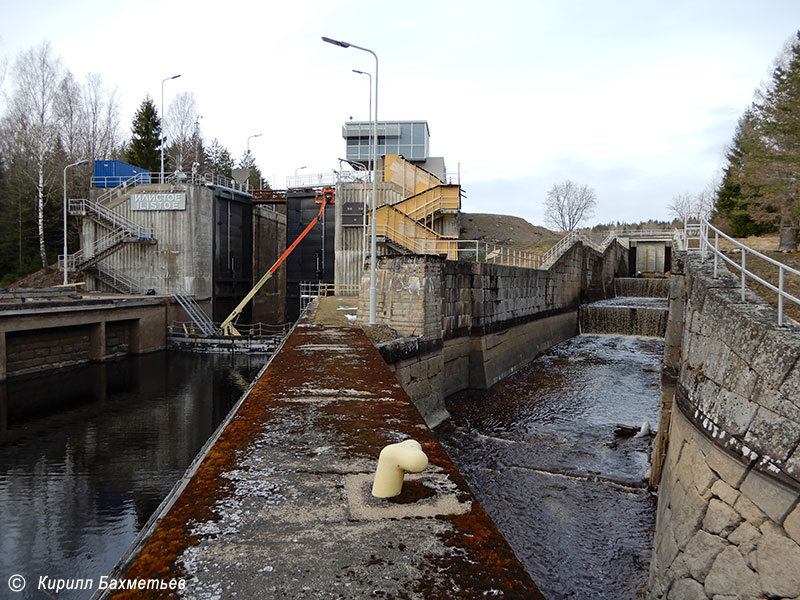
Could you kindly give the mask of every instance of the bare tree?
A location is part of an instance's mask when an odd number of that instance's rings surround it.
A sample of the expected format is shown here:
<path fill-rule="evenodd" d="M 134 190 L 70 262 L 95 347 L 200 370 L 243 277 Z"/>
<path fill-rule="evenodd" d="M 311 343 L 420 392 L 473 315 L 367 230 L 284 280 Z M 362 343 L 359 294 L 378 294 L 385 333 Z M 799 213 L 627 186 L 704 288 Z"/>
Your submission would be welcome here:
<path fill-rule="evenodd" d="M 59 59 L 53 57 L 49 42 L 44 42 L 39 46 L 22 52 L 15 62 L 12 74 L 14 88 L 9 105 L 8 123 L 16 144 L 32 163 L 36 192 L 37 227 L 40 257 L 43 269 L 49 269 L 46 253 L 44 223 L 44 212 L 47 188 L 54 176 L 51 166 L 58 136 L 56 101 L 65 72 Z"/>
<path fill-rule="evenodd" d="M 82 108 L 82 91 L 80 86 L 75 80 L 72 73 L 67 72 L 59 84 L 59 90 L 54 104 L 58 126 L 58 133 L 64 151 L 69 158 L 77 157 L 81 150 Z"/>
<path fill-rule="evenodd" d="M 180 171 L 184 170 L 184 160 L 191 160 L 194 150 L 194 142 L 198 118 L 195 98 L 193 93 L 189 92 L 178 93 L 166 111 L 166 128 L 169 145 L 169 154 L 172 159 L 174 168 Z"/>
<path fill-rule="evenodd" d="M 698 197 L 693 195 L 688 192 L 684 192 L 673 196 L 667 207 L 669 215 L 682 222 L 687 222 L 689 218 L 698 214 Z"/>
<path fill-rule="evenodd" d="M 549 190 L 545 204 L 545 220 L 547 224 L 561 231 L 572 231 L 584 220 L 592 217 L 594 209 L 597 203 L 595 190 L 587 185 L 579 185 L 567 179 L 564 183 L 556 184 Z"/>
<path fill-rule="evenodd" d="M 116 89 L 108 91 L 103 88 L 103 80 L 101 75 L 89 73 L 83 89 L 83 155 L 91 160 L 109 158 L 119 144 L 119 130 L 120 124 L 118 99 L 116 93 Z"/>

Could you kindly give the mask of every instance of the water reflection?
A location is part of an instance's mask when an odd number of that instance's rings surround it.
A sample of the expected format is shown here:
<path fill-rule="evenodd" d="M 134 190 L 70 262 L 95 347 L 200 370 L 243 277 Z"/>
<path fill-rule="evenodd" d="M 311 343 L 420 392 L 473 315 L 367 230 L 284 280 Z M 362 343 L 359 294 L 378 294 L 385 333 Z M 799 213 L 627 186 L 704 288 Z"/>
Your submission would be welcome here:
<path fill-rule="evenodd" d="M 604 599 L 635 598 L 647 580 L 656 504 L 643 487 L 649 466 L 649 439 L 617 439 L 613 432 L 617 422 L 639 426 L 644 420 L 656 425 L 659 405 L 660 358 L 663 352 L 663 340 L 630 337 L 581 335 L 559 345 L 518 373 L 485 392 L 467 391 L 449 397 L 446 404 L 453 417 L 450 423 L 436 430 L 440 440 L 547 599 Z"/>
<path fill-rule="evenodd" d="M 3 525 L 0 546 L 0 598 L 6 591 L 5 583 L 11 574 L 23 574 L 29 582 L 28 590 L 15 598 L 49 597 L 42 592 L 32 592 L 30 583 L 41 575 L 68 578 L 95 578 L 108 573 L 267 359 L 263 356 L 197 355 L 178 353 L 158 353 L 102 364 L 72 369 L 52 375 L 14 379 L 0 386 L 0 516 Z M 59 593 L 59 598 L 84 598 L 92 592 Z"/>

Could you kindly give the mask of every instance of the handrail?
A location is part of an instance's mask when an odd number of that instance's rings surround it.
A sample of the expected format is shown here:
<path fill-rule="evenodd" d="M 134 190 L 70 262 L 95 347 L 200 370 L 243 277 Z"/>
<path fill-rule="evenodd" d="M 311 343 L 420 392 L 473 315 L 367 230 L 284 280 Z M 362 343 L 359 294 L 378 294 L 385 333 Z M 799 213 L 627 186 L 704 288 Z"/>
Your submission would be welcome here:
<path fill-rule="evenodd" d="M 71 214 L 78 214 L 91 213 L 99 219 L 105 222 L 115 229 L 122 229 L 128 234 L 137 237 L 153 237 L 153 228 L 144 226 L 98 203 L 83 199 L 69 199 L 69 209 Z"/>
<path fill-rule="evenodd" d="M 59 266 L 63 267 L 65 258 L 68 270 L 74 270 L 80 265 L 91 260 L 101 254 L 123 241 L 128 235 L 123 229 L 116 229 L 99 238 L 94 241 L 92 253 L 89 253 L 86 248 L 82 248 L 72 254 L 65 256 L 59 254 Z"/>
<path fill-rule="evenodd" d="M 96 203 L 103 204 L 125 193 L 137 185 L 154 184 L 180 184 L 189 183 L 205 185 L 214 185 L 231 189 L 245 193 L 245 186 L 234 180 L 223 175 L 212 173 L 201 174 L 178 171 L 171 173 L 165 173 L 163 179 L 160 173 L 150 172 L 138 173 L 123 181 L 118 185 L 109 189 L 98 197 Z M 114 177 L 92 177 L 92 185 L 122 179 L 115 175 Z"/>
<path fill-rule="evenodd" d="M 748 277 L 778 294 L 778 326 L 784 326 L 784 301 L 788 300 L 800 306 L 800 299 L 785 290 L 785 277 L 787 273 L 800 277 L 800 271 L 784 264 L 762 253 L 752 249 L 731 237 L 712 225 L 706 218 L 702 217 L 697 224 L 685 224 L 682 240 L 685 249 L 701 253 L 701 259 L 704 263 L 710 253 L 714 258 L 713 273 L 714 278 L 718 277 L 720 259 L 740 272 L 740 297 L 742 301 L 746 301 L 746 286 Z M 747 269 L 747 259 L 749 255 L 757 257 L 769 263 L 778 268 L 778 282 L 777 286 Z M 740 251 L 741 263 L 737 263 L 719 249 L 719 241 L 721 237 L 731 243 Z M 689 243 L 695 239 L 699 239 L 699 248 L 690 248 Z M 699 229 L 699 236 L 695 238 L 689 237 L 689 231 Z M 709 231 L 714 233 L 713 245 L 709 238 Z"/>
<path fill-rule="evenodd" d="M 137 281 L 125 275 L 121 272 L 98 261 L 94 266 L 97 270 L 98 274 L 100 278 L 104 277 L 112 281 L 111 286 L 115 288 L 114 283 L 118 283 L 127 288 L 127 293 L 140 293 L 143 286 Z M 117 287 L 118 291 L 125 291 Z"/>

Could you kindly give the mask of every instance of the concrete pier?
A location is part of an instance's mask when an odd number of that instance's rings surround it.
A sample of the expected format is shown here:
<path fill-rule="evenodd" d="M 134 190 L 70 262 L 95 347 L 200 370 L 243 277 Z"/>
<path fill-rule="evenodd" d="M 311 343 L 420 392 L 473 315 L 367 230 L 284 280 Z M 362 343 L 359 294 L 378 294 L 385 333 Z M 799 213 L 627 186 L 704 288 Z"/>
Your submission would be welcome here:
<path fill-rule="evenodd" d="M 479 503 L 371 342 L 358 327 L 325 326 L 309 318 L 302 320 L 145 529 L 111 577 L 133 580 L 184 580 L 183 597 L 212 598 L 474 598 L 497 597 L 534 599 L 543 597 Z M 424 472 L 407 476 L 401 495 L 382 501 L 369 494 L 378 456 L 383 446 L 410 438 L 419 441 L 430 462 Z M 108 594 L 115 598 L 170 597 L 174 590 L 134 590 Z"/>

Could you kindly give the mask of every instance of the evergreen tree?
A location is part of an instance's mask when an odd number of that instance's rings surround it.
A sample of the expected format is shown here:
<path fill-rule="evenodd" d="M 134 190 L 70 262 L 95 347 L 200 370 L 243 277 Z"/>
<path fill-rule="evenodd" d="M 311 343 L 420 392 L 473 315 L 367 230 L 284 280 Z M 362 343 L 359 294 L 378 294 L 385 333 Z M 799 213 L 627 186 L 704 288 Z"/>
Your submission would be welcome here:
<path fill-rule="evenodd" d="M 241 168 L 250 168 L 250 174 L 248 180 L 248 189 L 262 189 L 262 174 L 261 170 L 256 163 L 252 153 L 245 152 L 239 164 Z M 264 189 L 271 189 L 268 182 L 263 182 Z"/>
<path fill-rule="evenodd" d="M 215 138 L 211 144 L 207 151 L 207 164 L 214 174 L 222 175 L 229 178 L 232 178 L 232 170 L 234 166 L 234 162 L 229 151 Z"/>
<path fill-rule="evenodd" d="M 160 172 L 160 152 L 161 148 L 160 141 L 162 133 L 162 125 L 155 106 L 151 98 L 147 96 L 140 106 L 135 115 L 132 124 L 132 136 L 127 153 L 127 162 L 134 165 L 152 172 Z"/>
<path fill-rule="evenodd" d="M 776 60 L 771 81 L 739 121 L 733 142 L 727 156 L 728 164 L 724 171 L 724 177 L 717 191 L 715 213 L 730 218 L 731 230 L 734 235 L 743 236 L 786 226 L 796 226 L 800 220 L 800 181 L 796 180 L 800 169 L 800 32 Z"/>

